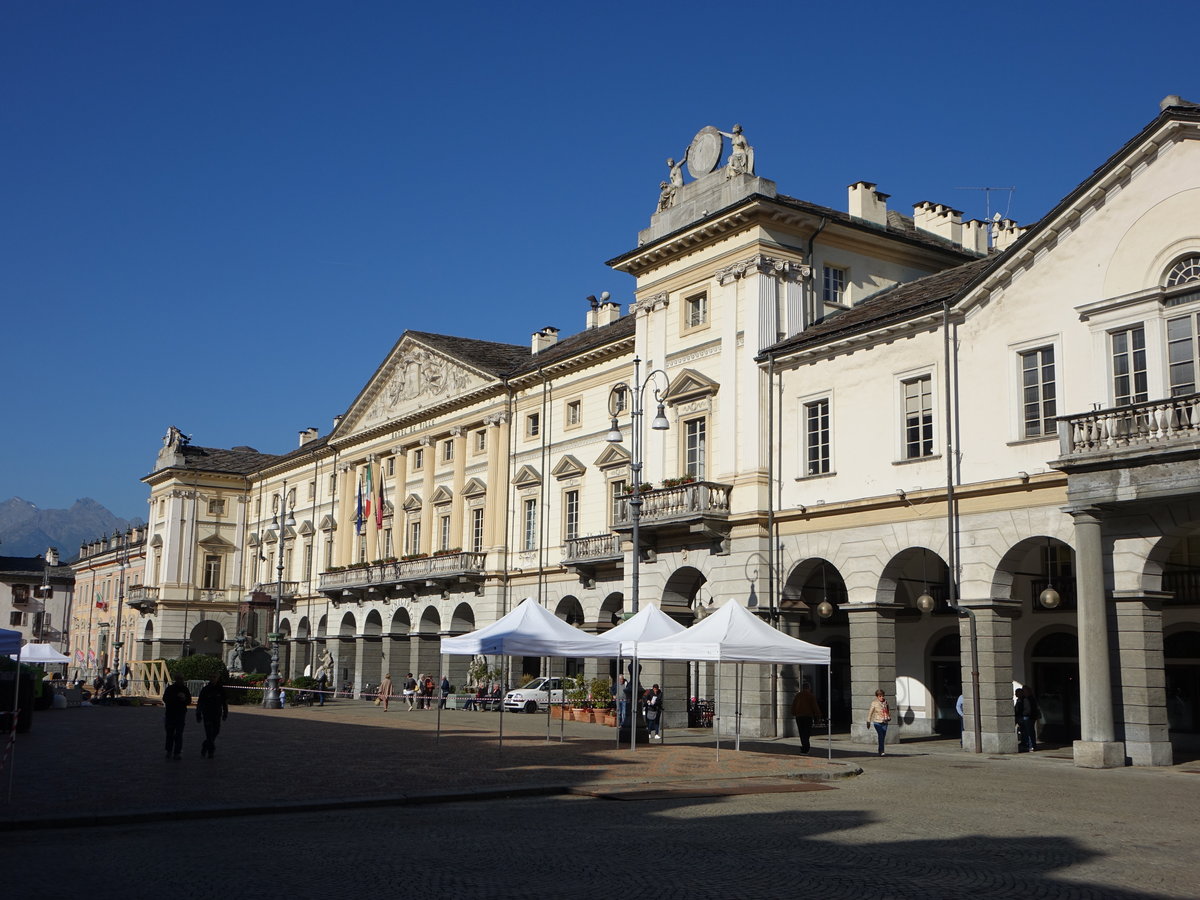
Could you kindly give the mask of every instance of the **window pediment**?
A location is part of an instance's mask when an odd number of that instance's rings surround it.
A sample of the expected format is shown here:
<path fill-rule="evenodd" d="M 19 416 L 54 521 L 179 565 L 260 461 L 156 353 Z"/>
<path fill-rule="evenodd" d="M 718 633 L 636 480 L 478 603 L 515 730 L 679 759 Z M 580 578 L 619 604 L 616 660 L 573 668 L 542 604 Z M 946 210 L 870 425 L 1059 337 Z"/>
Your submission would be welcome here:
<path fill-rule="evenodd" d="M 321 519 L 320 526 L 320 530 L 326 532 L 336 531 L 337 527 L 336 521 L 333 516 L 327 514 Z"/>
<path fill-rule="evenodd" d="M 446 486 L 439 486 L 434 492 L 431 498 L 431 503 L 437 505 L 450 503 L 453 499 L 453 494 Z"/>
<path fill-rule="evenodd" d="M 693 369 L 688 368 L 679 373 L 671 383 L 665 395 L 664 400 L 672 405 L 713 395 L 719 390 L 720 384 L 714 380 Z"/>
<path fill-rule="evenodd" d="M 402 505 L 402 508 L 407 511 L 412 511 L 419 510 L 423 504 L 421 497 L 414 493 L 410 493 Z"/>
<path fill-rule="evenodd" d="M 229 552 L 235 549 L 233 544 L 221 537 L 219 534 L 213 533 L 202 539 L 197 543 L 207 550 L 215 551 Z"/>
<path fill-rule="evenodd" d="M 518 487 L 527 487 L 537 485 L 542 482 L 542 478 L 539 472 L 533 467 L 528 465 L 523 465 L 518 471 L 513 480 L 513 484 Z"/>
<path fill-rule="evenodd" d="M 305 537 L 313 535 L 315 531 L 311 520 L 306 520 L 298 527 L 298 534 Z"/>
<path fill-rule="evenodd" d="M 486 484 L 478 478 L 472 477 L 463 487 L 462 492 L 463 496 L 470 497 L 485 494 L 487 490 Z"/>
<path fill-rule="evenodd" d="M 559 479 L 585 474 L 586 468 L 576 457 L 568 454 L 563 456 L 551 470 L 551 475 Z"/>
<path fill-rule="evenodd" d="M 629 465 L 631 457 L 630 452 L 620 444 L 609 443 L 594 462 L 594 466 L 600 469 L 607 469 Z"/>

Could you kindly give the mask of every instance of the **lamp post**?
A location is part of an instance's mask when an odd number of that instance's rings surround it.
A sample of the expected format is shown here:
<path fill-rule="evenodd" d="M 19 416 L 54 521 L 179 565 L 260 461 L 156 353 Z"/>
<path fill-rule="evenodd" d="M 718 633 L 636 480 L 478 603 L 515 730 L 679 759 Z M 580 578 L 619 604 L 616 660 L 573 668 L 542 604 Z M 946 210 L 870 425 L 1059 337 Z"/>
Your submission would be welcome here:
<path fill-rule="evenodd" d="M 640 358 L 634 357 L 634 381 L 632 387 L 623 382 L 614 385 L 609 394 L 609 411 L 612 418 L 610 431 L 606 437 L 607 442 L 622 443 L 623 436 L 618 419 L 621 399 L 628 394 L 631 419 L 631 497 L 630 502 L 632 531 L 633 557 L 631 588 L 631 611 L 635 616 L 639 610 L 640 523 L 642 503 L 641 475 L 644 463 L 643 431 L 644 393 L 660 375 L 664 382 L 668 382 L 668 377 L 662 369 L 655 369 L 647 374 L 645 382 L 640 382 Z M 665 401 L 661 390 L 655 386 L 654 397 L 658 407 L 656 415 L 651 424 L 651 429 L 661 431 L 668 430 L 670 426 L 665 414 Z"/>
<path fill-rule="evenodd" d="M 644 392 L 660 375 L 666 388 L 670 381 L 664 370 L 656 369 L 648 373 L 644 383 L 640 378 L 640 359 L 635 356 L 633 386 L 620 382 L 612 387 L 609 397 L 609 411 L 612 418 L 611 427 L 606 440 L 612 443 L 622 443 L 623 437 L 618 419 L 622 399 L 628 396 L 631 419 L 631 536 L 633 547 L 631 582 L 631 614 L 636 615 L 639 610 L 640 578 L 640 524 L 642 503 L 643 431 Z M 630 725 L 630 750 L 636 749 L 638 689 L 640 685 L 638 660 L 635 651 L 630 674 L 630 707 L 627 714 Z M 656 415 L 651 425 L 652 429 L 662 431 L 669 429 L 669 423 L 665 415 L 662 391 L 655 387 L 654 398 L 658 406 Z"/>
<path fill-rule="evenodd" d="M 118 584 L 118 606 L 115 624 L 115 639 L 113 643 L 113 670 L 117 677 L 119 687 L 123 690 L 127 685 L 127 679 L 122 678 L 121 663 L 121 649 L 124 645 L 122 626 L 124 594 L 125 588 L 125 573 L 127 564 L 129 533 L 122 535 L 114 530 L 114 537 L 118 539 L 118 558 L 119 577 Z"/>
<path fill-rule="evenodd" d="M 294 503 L 294 488 L 290 495 L 284 480 L 281 494 L 275 496 L 274 507 L 274 525 L 278 530 L 277 592 L 275 604 L 273 632 L 268 636 L 271 642 L 271 665 L 270 672 L 266 680 L 263 698 L 263 708 L 272 709 L 282 709 L 280 694 L 279 654 L 281 606 L 282 602 L 284 575 L 284 554 L 287 528 L 295 526 L 293 511 Z"/>

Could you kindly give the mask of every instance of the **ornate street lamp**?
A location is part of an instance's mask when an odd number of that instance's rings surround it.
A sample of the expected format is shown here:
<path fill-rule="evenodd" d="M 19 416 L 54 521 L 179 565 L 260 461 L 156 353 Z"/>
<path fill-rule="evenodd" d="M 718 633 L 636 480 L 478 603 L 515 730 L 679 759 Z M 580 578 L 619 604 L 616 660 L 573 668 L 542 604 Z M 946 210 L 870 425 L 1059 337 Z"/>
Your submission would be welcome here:
<path fill-rule="evenodd" d="M 611 388 L 608 401 L 611 418 L 611 428 L 605 439 L 612 443 L 623 443 L 623 436 L 618 418 L 624 398 L 628 397 L 631 420 L 631 497 L 630 501 L 632 532 L 631 536 L 634 549 L 631 588 L 631 611 L 635 616 L 639 610 L 640 523 L 642 503 L 642 490 L 641 475 L 644 463 L 644 437 L 642 429 L 645 391 L 660 375 L 664 384 L 663 390 L 654 387 L 654 399 L 657 404 L 657 412 L 651 424 L 653 430 L 666 431 L 671 426 L 665 415 L 665 402 L 663 392 L 669 384 L 668 375 L 661 369 L 655 369 L 647 374 L 645 382 L 640 382 L 640 358 L 634 358 L 634 381 L 632 387 L 622 381 Z"/>
<path fill-rule="evenodd" d="M 268 637 L 271 642 L 271 668 L 265 683 L 262 708 L 273 709 L 282 709 L 280 691 L 279 654 L 281 609 L 284 584 L 284 558 L 287 529 L 295 526 L 293 511 L 295 500 L 295 488 L 289 493 L 286 480 L 284 480 L 281 493 L 275 497 L 273 505 L 274 515 L 273 525 L 278 531 L 277 588 L 273 631 Z"/>
<path fill-rule="evenodd" d="M 657 405 L 657 411 L 651 425 L 652 430 L 666 431 L 670 426 L 665 414 L 663 392 L 669 385 L 669 378 L 663 370 L 656 369 L 648 373 L 644 383 L 640 378 L 640 359 L 635 356 L 633 386 L 620 382 L 612 387 L 608 400 L 612 426 L 606 438 L 611 444 L 624 441 L 617 414 L 623 411 L 623 401 L 628 397 L 631 419 L 631 495 L 630 499 L 633 553 L 631 580 L 631 614 L 636 615 L 639 610 L 640 576 L 640 523 L 642 503 L 643 434 L 644 391 L 661 376 L 664 389 L 654 388 L 654 398 Z M 629 714 L 631 750 L 636 749 L 638 688 L 639 684 L 639 667 L 635 653 L 630 673 L 631 698 L 632 704 Z"/>

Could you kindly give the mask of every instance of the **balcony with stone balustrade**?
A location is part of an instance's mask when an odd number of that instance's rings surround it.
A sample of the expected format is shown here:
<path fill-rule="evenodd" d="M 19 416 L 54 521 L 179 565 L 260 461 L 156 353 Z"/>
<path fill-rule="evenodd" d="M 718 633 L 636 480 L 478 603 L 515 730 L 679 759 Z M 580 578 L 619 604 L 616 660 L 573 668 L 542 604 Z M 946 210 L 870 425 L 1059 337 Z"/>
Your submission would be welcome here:
<path fill-rule="evenodd" d="M 372 593 L 385 594 L 396 591 L 415 593 L 426 587 L 446 589 L 455 584 L 482 582 L 485 572 L 486 553 L 456 551 L 409 559 L 363 565 L 354 565 L 341 569 L 328 571 L 320 575 L 319 591 L 338 603 L 344 600 L 359 600 Z"/>

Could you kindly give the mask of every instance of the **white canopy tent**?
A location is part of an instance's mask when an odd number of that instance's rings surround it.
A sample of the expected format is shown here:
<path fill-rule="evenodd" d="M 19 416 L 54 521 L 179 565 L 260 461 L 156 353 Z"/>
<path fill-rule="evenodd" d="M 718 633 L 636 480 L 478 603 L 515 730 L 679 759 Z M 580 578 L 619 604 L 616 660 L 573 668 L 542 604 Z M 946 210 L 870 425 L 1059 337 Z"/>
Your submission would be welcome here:
<path fill-rule="evenodd" d="M 32 664 L 56 664 L 69 663 L 69 657 L 55 650 L 49 644 L 31 643 L 19 648 L 19 653 L 10 653 L 10 658 L 17 659 L 19 654 L 20 662 Z"/>
<path fill-rule="evenodd" d="M 639 645 L 680 634 L 685 630 L 684 626 L 668 616 L 652 604 L 647 603 L 633 616 L 599 636 L 604 639 L 619 645 L 620 658 L 630 657 L 633 661 L 630 691 L 630 707 L 625 714 L 636 717 L 636 706 L 638 699 L 634 694 L 637 688 Z M 636 728 L 630 728 L 630 749 L 636 749 Z M 618 722 L 617 742 L 620 743 L 621 722 Z"/>
<path fill-rule="evenodd" d="M 548 656 L 572 657 L 611 658 L 619 655 L 619 648 L 615 642 L 588 634 L 560 619 L 530 596 L 493 624 L 468 634 L 441 640 L 441 653 L 447 655 Z M 501 699 L 499 737 L 502 747 L 504 703 Z M 549 739 L 549 704 L 547 704 L 547 739 Z M 438 734 L 440 740 L 440 707 L 439 703 Z"/>
<path fill-rule="evenodd" d="M 677 635 L 639 644 L 638 653 L 643 659 L 704 661 L 717 663 L 718 697 L 719 704 L 720 663 L 736 663 L 738 676 L 735 695 L 736 741 L 740 749 L 741 687 L 741 665 L 745 663 L 766 664 L 809 664 L 826 666 L 828 675 L 831 656 L 831 650 L 786 635 L 760 619 L 733 599 L 728 599 L 725 604 L 702 620 Z M 715 729 L 719 754 L 719 706 Z"/>

